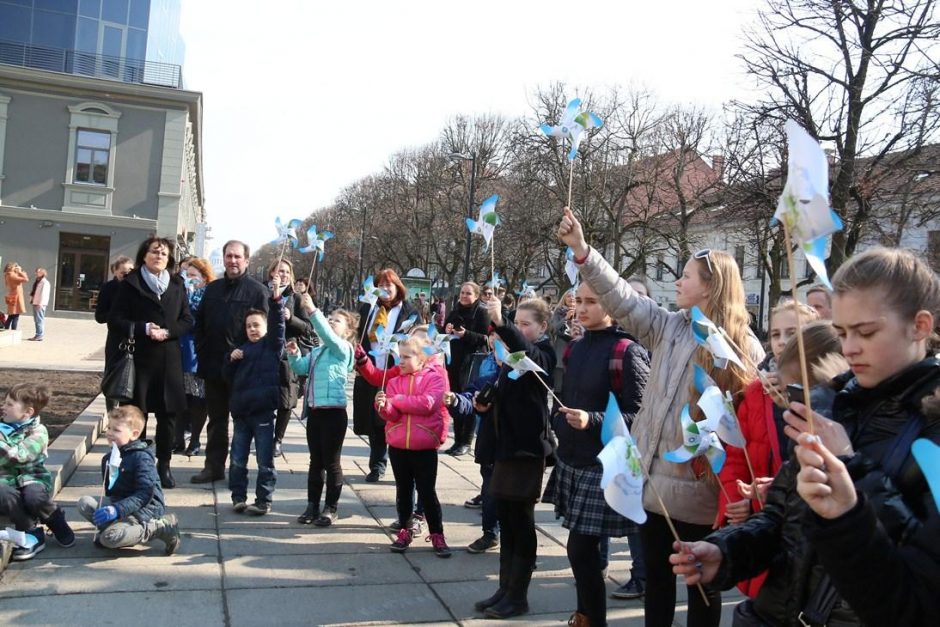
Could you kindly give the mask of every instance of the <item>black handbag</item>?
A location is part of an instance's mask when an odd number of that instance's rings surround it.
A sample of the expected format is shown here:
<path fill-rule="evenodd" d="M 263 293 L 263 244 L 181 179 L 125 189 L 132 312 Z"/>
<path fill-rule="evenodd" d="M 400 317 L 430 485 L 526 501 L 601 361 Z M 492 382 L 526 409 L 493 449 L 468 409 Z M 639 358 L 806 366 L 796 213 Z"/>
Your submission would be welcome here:
<path fill-rule="evenodd" d="M 101 390 L 105 397 L 119 403 L 129 403 L 133 401 L 135 388 L 136 377 L 134 357 L 135 343 L 133 332 L 134 326 L 131 324 L 128 338 L 119 345 L 120 355 L 105 372 L 101 384 Z"/>

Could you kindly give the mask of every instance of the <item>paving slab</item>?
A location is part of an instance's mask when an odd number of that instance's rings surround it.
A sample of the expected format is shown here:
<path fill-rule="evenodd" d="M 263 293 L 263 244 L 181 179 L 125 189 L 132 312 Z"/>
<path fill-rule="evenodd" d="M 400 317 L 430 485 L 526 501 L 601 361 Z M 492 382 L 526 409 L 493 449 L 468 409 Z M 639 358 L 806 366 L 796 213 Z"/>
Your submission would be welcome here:
<path fill-rule="evenodd" d="M 36 597 L 9 598 L 0 603 L 0 625 L 115 625 L 162 624 L 212 626 L 225 624 L 223 608 L 223 594 L 219 591 L 138 591 L 129 593 L 115 592 L 73 595 L 67 594 L 43 597 L 39 603 Z"/>

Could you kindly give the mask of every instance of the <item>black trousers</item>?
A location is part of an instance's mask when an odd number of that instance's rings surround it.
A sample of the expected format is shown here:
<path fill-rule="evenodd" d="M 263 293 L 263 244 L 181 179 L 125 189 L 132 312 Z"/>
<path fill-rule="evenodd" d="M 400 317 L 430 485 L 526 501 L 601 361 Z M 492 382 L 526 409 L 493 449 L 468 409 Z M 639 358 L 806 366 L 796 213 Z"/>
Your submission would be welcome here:
<path fill-rule="evenodd" d="M 384 423 L 373 422 L 372 430 L 368 437 L 370 449 L 369 465 L 370 469 L 377 471 L 381 474 L 385 474 L 389 456 L 389 448 L 386 442 L 384 427 Z"/>
<path fill-rule="evenodd" d="M 175 447 L 179 447 L 185 445 L 185 431 L 189 430 L 191 434 L 190 439 L 190 449 L 199 444 L 202 432 L 205 426 L 207 415 L 207 407 L 205 399 L 194 396 L 186 395 L 187 407 L 186 411 L 177 416 L 175 428 Z"/>
<path fill-rule="evenodd" d="M 344 478 L 341 466 L 341 453 L 348 422 L 347 414 L 345 408 L 315 408 L 307 407 L 306 437 L 310 456 L 307 485 L 308 489 L 308 502 L 315 504 L 319 507 L 324 485 L 324 473 L 326 476 L 326 495 L 325 506 L 335 508 L 340 496 Z"/>
<path fill-rule="evenodd" d="M 672 547 L 674 539 L 664 516 L 647 511 L 647 523 L 640 526 L 640 535 L 645 555 L 647 576 L 644 603 L 646 627 L 657 627 L 673 624 L 676 600 L 676 577 L 667 558 L 674 552 Z M 710 606 L 706 606 L 697 587 L 688 587 L 688 627 L 718 627 L 721 616 L 721 596 L 719 591 L 705 588 Z M 672 519 L 678 534 L 683 541 L 700 541 L 712 531 L 711 525 L 698 525 Z"/>
<path fill-rule="evenodd" d="M 279 407 L 276 414 L 275 433 L 275 440 L 279 442 L 283 440 L 291 417 L 292 410 L 289 408 L 284 409 Z"/>
<path fill-rule="evenodd" d="M 389 456 L 396 482 L 396 502 L 399 521 L 403 528 L 407 528 L 414 509 L 413 492 L 415 488 L 424 507 L 425 517 L 430 533 L 443 533 L 442 513 L 441 506 L 436 493 L 438 454 L 436 450 L 407 450 L 390 447 Z"/>
<path fill-rule="evenodd" d="M 223 379 L 205 379 L 208 420 L 205 468 L 209 470 L 216 475 L 224 475 L 229 448 L 229 414 L 230 386 Z"/>
<path fill-rule="evenodd" d="M 462 446 L 470 446 L 472 442 L 476 423 L 476 416 L 472 415 L 467 417 L 453 416 L 454 434 L 454 444 Z"/>
<path fill-rule="evenodd" d="M 577 595 L 577 611 L 587 616 L 591 626 L 601 627 L 607 624 L 606 619 L 606 589 L 602 571 L 604 567 L 601 550 L 601 537 L 583 534 L 570 530 L 567 545 L 567 554 L 575 580 Z"/>
<path fill-rule="evenodd" d="M 500 588 L 504 590 L 509 598 L 515 601 L 527 601 L 527 592 L 537 553 L 537 540 L 534 519 L 535 501 L 520 501 L 497 498 L 496 503 L 500 529 Z"/>
<path fill-rule="evenodd" d="M 26 531 L 32 529 L 35 525 L 36 519 L 43 521 L 51 517 L 57 508 L 50 493 L 42 484 L 32 483 L 19 488 L 5 485 L 0 486 L 0 513 L 8 516 L 16 529 L 20 531 Z"/>

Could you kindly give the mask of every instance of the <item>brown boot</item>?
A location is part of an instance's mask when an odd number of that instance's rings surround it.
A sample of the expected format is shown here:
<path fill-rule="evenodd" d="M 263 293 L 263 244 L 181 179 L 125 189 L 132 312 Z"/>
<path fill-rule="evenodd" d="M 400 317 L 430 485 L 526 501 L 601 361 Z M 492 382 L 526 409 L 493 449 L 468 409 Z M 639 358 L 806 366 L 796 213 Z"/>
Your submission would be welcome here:
<path fill-rule="evenodd" d="M 581 613 L 576 611 L 570 616 L 568 623 L 569 626 L 578 627 L 590 627 L 590 623 L 587 616 Z"/>

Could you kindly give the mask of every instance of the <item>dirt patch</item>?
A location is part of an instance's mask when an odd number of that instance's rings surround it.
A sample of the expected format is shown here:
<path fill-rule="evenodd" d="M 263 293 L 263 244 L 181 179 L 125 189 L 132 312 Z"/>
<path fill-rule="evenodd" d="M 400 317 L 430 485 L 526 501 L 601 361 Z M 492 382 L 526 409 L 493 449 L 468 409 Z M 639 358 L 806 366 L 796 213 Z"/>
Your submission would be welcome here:
<path fill-rule="evenodd" d="M 8 369 L 0 369 L 0 399 L 5 398 L 8 389 L 13 385 L 20 382 L 31 381 L 41 382 L 49 387 L 52 393 L 49 404 L 42 413 L 42 422 L 47 428 L 51 442 L 84 411 L 91 402 L 100 392 L 101 373 L 22 369 Z"/>

